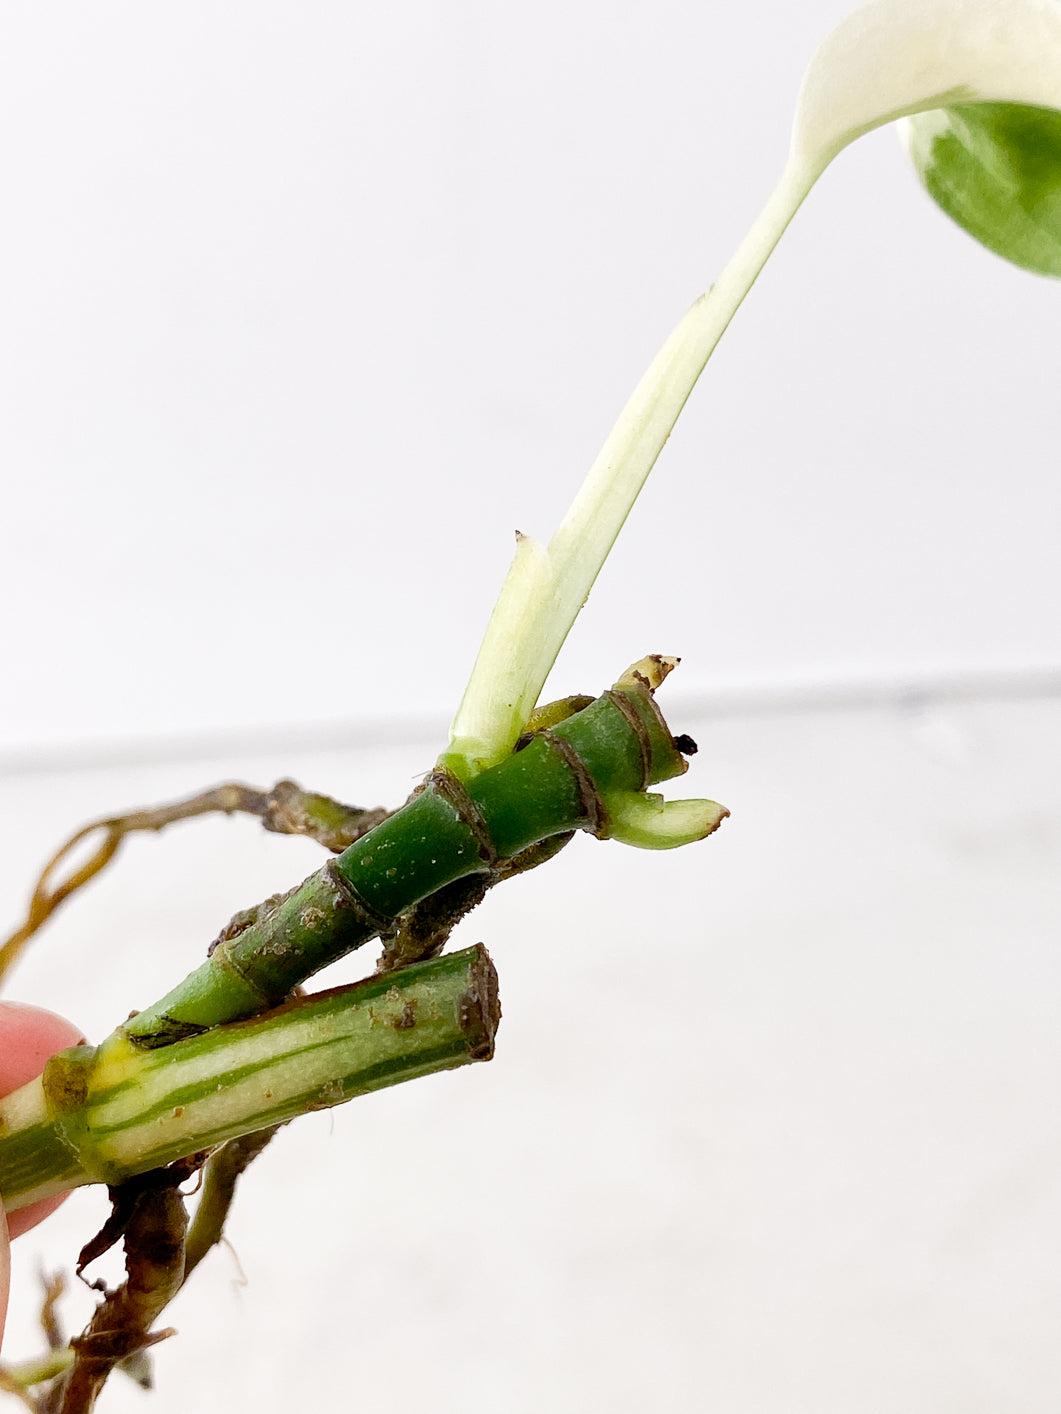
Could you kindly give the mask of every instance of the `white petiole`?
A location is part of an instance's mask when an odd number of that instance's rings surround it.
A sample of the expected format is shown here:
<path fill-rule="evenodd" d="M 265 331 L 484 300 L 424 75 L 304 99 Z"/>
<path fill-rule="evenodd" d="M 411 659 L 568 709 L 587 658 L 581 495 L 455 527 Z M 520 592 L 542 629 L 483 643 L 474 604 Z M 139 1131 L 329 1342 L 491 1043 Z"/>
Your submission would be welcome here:
<path fill-rule="evenodd" d="M 839 24 L 824 40 L 808 67 L 798 98 L 788 164 L 775 191 L 719 279 L 687 312 L 640 381 L 548 547 L 520 535 L 516 556 L 497 601 L 451 731 L 445 763 L 465 778 L 496 763 L 511 751 L 537 701 L 557 655 L 709 356 L 807 193 L 832 159 L 855 138 L 889 121 L 959 103 L 1002 102 L 1061 108 L 1061 6 L 1053 0 L 872 0 Z"/>

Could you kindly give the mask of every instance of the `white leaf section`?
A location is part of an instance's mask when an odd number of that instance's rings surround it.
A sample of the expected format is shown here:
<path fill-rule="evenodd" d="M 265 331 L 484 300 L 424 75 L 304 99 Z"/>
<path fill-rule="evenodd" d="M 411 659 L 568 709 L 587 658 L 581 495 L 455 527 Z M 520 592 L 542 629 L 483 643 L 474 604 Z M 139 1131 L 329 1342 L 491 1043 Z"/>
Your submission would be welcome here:
<path fill-rule="evenodd" d="M 793 133 L 792 159 L 818 174 L 841 149 L 863 133 L 902 116 L 961 102 L 994 101 L 1061 107 L 1061 6 L 1054 0 L 874 0 L 842 21 L 825 39 L 808 67 L 800 92 Z"/>

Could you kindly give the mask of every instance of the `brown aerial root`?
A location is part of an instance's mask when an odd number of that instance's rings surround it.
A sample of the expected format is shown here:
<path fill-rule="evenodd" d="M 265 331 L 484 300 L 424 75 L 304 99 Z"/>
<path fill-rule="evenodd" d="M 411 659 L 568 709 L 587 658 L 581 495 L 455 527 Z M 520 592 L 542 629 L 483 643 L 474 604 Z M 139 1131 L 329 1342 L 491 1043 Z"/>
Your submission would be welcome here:
<path fill-rule="evenodd" d="M 111 862 L 128 834 L 139 832 L 158 832 L 174 822 L 212 813 L 245 813 L 259 818 L 267 830 L 278 833 L 307 835 L 337 854 L 386 817 L 388 811 L 343 805 L 326 796 L 304 791 L 294 781 L 282 780 L 267 792 L 234 781 L 156 808 L 135 811 L 90 822 L 66 840 L 43 868 L 32 894 L 25 921 L 0 948 L 0 982 L 13 965 L 26 945 L 59 905 L 95 877 Z M 63 878 L 57 876 L 72 854 L 95 834 L 101 837 L 87 860 Z"/>
<path fill-rule="evenodd" d="M 70 1341 L 76 1359 L 62 1381 L 61 1402 L 54 1406 L 62 1414 L 89 1414 L 110 1372 L 116 1365 L 173 1334 L 172 1330 L 151 1331 L 152 1325 L 182 1285 L 185 1268 L 184 1246 L 188 1220 L 179 1185 L 182 1175 L 163 1170 L 147 1176 L 155 1182 L 134 1181 L 138 1186 L 124 1230 L 126 1280 L 117 1290 L 107 1293 L 82 1335 Z"/>
<path fill-rule="evenodd" d="M 113 1212 L 103 1228 L 81 1251 L 78 1273 L 120 1239 L 124 1241 L 126 1281 L 114 1291 L 103 1290 L 103 1299 L 83 1333 L 68 1343 L 75 1357 L 69 1368 L 34 1399 L 20 1386 L 0 1384 L 21 1396 L 25 1404 L 37 1414 L 90 1414 L 111 1371 L 118 1367 L 149 1388 L 150 1369 L 143 1352 L 176 1332 L 171 1328 L 151 1329 L 207 1252 L 220 1241 L 239 1177 L 266 1146 L 280 1126 L 274 1127 L 227 1142 L 209 1156 L 197 1155 L 166 1168 L 149 1172 L 110 1190 Z M 201 1166 L 200 1201 L 190 1224 L 180 1186 Z M 53 1282 L 44 1306 L 58 1335 L 50 1307 L 62 1289 Z M 55 1339 L 46 1325 L 50 1346 Z"/>

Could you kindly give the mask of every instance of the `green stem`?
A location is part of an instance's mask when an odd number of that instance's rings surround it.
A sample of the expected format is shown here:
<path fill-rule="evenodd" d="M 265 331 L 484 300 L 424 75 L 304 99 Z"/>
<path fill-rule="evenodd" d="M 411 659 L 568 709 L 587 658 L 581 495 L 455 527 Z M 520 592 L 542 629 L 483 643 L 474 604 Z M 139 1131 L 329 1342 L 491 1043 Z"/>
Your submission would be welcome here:
<path fill-rule="evenodd" d="M 537 842 L 581 828 L 604 838 L 610 833 L 606 796 L 637 791 L 686 771 L 687 765 L 656 707 L 648 680 L 633 670 L 611 690 L 574 715 L 534 735 L 521 751 L 464 783 L 440 766 L 407 804 L 280 900 L 245 930 L 219 943 L 208 960 L 167 996 L 126 1023 L 121 1033 L 144 1047 L 157 1047 L 279 1004 L 304 979 L 372 938 L 394 932 L 401 914 L 458 879 L 495 873 L 516 855 Z"/>
<path fill-rule="evenodd" d="M 115 1184 L 200 1150 L 404 1080 L 490 1058 L 499 1017 L 495 969 L 481 945 L 347 987 L 292 1001 L 272 1012 L 180 1041 L 162 1050 L 147 1050 L 116 1033 L 99 1047 L 74 1047 L 50 1059 L 42 1076 L 0 1102 L 0 1188 L 8 1211 L 88 1182 Z"/>

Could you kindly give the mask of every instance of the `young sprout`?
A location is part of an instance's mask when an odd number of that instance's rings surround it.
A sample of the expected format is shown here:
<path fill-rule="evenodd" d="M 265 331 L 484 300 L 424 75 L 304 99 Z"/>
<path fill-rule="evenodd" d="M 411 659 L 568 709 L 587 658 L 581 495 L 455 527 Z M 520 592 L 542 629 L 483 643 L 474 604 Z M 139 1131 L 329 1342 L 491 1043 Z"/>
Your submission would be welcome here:
<path fill-rule="evenodd" d="M 521 734 L 557 655 L 629 512 L 714 347 L 811 187 L 835 156 L 860 135 L 896 119 L 907 118 L 906 139 L 923 182 L 942 207 L 983 243 L 1020 266 L 1061 276 L 1061 44 L 1061 6 L 1052 0 L 871 0 L 828 35 L 809 64 L 798 99 L 788 161 L 778 185 L 723 273 L 682 319 L 640 381 L 548 547 L 522 534 L 455 719 L 444 763 L 465 780 L 504 758 Z"/>

